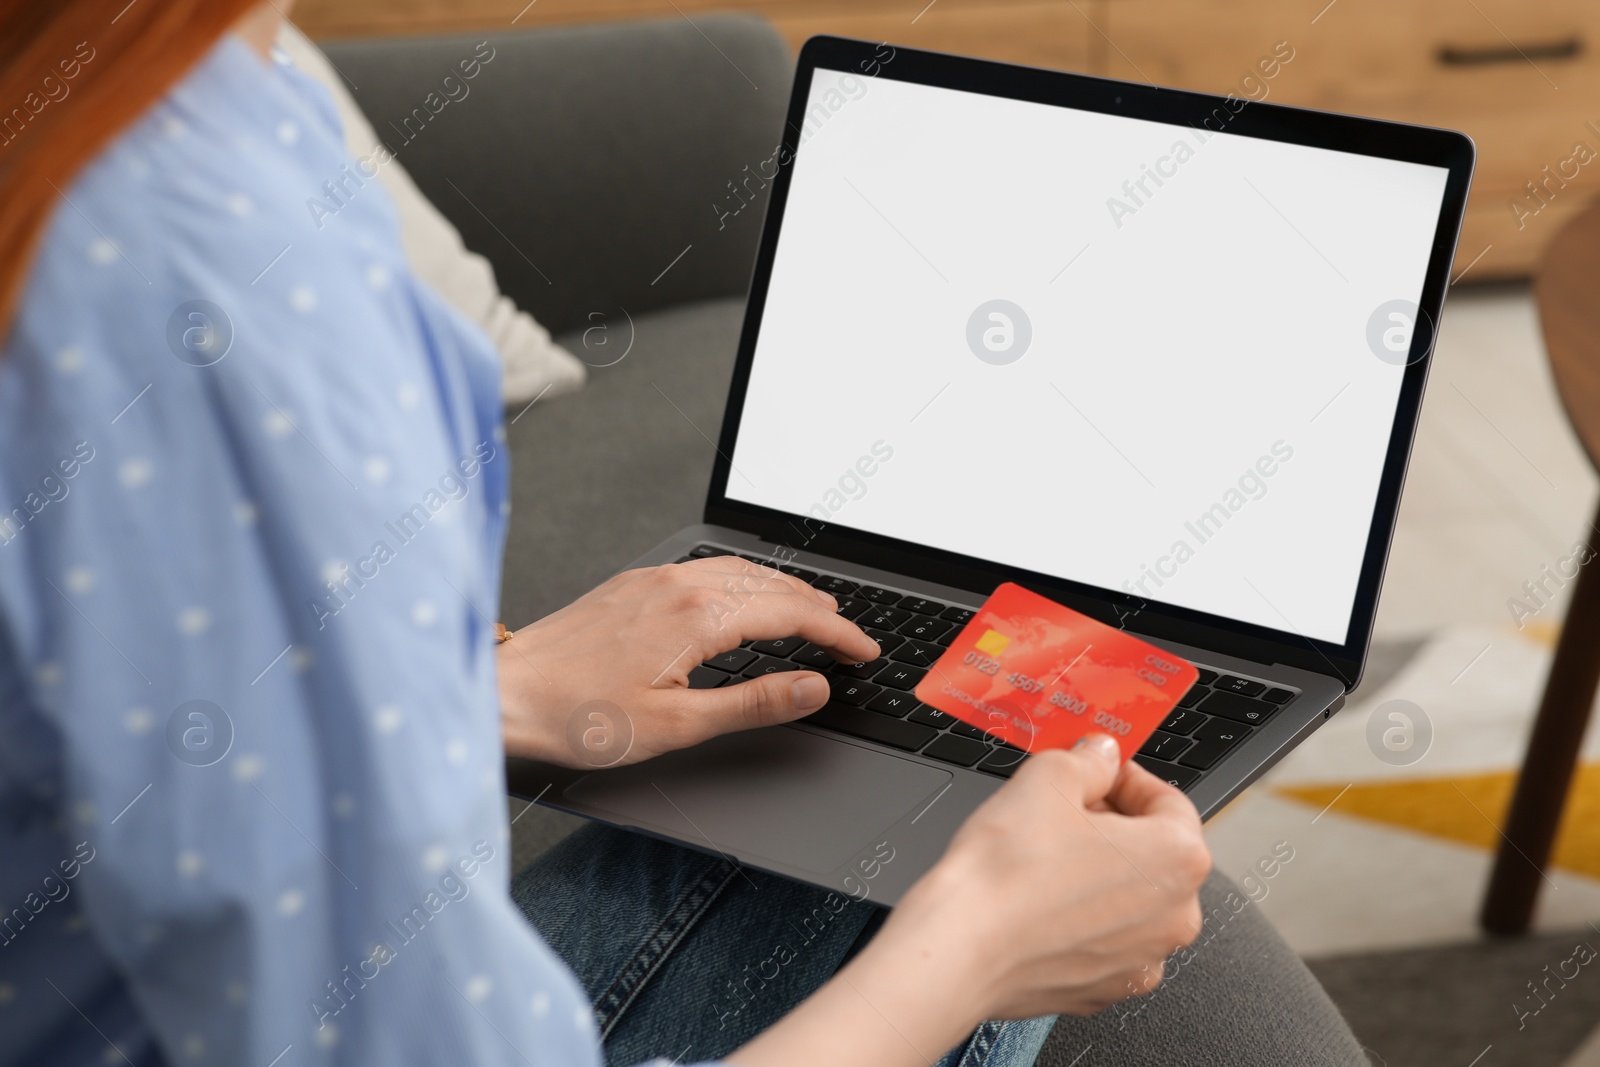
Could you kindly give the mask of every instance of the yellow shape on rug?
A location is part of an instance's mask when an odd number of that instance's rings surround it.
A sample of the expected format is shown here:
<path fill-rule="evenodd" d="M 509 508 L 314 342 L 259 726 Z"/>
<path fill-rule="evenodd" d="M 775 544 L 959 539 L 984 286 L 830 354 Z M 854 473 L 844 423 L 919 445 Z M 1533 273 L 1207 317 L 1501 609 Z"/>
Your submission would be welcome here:
<path fill-rule="evenodd" d="M 1321 810 L 1332 803 L 1331 812 L 1382 823 L 1484 849 L 1496 849 L 1501 839 L 1497 827 L 1503 822 L 1515 780 L 1514 772 L 1496 772 L 1475 775 L 1357 783 L 1346 789 L 1341 785 L 1313 785 L 1276 788 L 1274 793 Z M 1580 765 L 1573 779 L 1554 850 L 1553 865 L 1600 880 L 1600 763 Z"/>

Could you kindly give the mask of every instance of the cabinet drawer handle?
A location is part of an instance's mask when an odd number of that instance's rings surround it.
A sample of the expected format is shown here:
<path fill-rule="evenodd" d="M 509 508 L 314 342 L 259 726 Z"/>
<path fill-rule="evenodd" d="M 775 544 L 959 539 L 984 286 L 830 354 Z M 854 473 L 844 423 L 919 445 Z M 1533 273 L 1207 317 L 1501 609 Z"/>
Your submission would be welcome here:
<path fill-rule="evenodd" d="M 1583 50 L 1581 37 L 1575 34 L 1563 39 L 1518 45 L 1476 47 L 1440 46 L 1437 55 L 1439 63 L 1446 66 L 1477 66 L 1504 63 L 1514 63 L 1542 59 L 1569 59 L 1577 57 Z"/>

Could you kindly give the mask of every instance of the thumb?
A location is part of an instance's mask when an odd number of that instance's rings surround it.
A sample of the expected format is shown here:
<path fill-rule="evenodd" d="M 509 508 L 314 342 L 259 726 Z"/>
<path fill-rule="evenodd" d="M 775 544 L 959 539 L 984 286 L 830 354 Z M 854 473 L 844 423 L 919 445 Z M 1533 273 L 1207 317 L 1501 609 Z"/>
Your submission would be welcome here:
<path fill-rule="evenodd" d="M 1068 753 L 1074 762 L 1076 772 L 1072 781 L 1078 792 L 1077 798 L 1085 807 L 1104 801 L 1118 779 L 1122 762 L 1120 746 L 1109 734 L 1094 732 L 1081 737 Z"/>
<path fill-rule="evenodd" d="M 694 692 L 710 733 L 719 734 L 788 722 L 816 711 L 825 704 L 829 696 L 828 682 L 822 675 L 811 671 L 793 671 L 760 676 L 731 686 Z"/>

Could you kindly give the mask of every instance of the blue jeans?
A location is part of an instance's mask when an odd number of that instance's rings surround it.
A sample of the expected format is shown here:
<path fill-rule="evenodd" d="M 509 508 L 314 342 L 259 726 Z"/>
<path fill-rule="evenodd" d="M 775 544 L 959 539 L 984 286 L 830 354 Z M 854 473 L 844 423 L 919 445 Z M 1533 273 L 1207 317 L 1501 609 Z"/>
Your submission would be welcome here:
<path fill-rule="evenodd" d="M 882 908 L 664 842 L 590 823 L 557 844 L 515 878 L 512 896 L 532 924 L 575 973 L 594 1004 L 608 1067 L 627 1067 L 659 1056 L 685 1063 L 722 1058 L 774 1023 L 827 980 L 871 932 Z M 1026 1067 L 1033 1064 L 1056 1018 L 1046 1017 L 1020 1021 L 983 1023 L 962 1045 L 947 1052 L 936 1067 Z"/>

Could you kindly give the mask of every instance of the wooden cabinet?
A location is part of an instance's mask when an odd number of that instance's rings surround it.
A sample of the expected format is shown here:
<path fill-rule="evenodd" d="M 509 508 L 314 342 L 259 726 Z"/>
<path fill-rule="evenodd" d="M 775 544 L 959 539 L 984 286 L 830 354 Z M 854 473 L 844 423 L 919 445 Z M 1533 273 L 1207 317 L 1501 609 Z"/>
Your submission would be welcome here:
<path fill-rule="evenodd" d="M 1478 144 L 1479 162 L 1455 270 L 1475 280 L 1526 275 L 1543 245 L 1600 187 L 1600 6 L 1586 0 L 951 0 L 566 0 L 299 0 L 294 19 L 313 37 L 442 32 L 649 17 L 693 17 L 730 7 L 761 12 L 797 47 L 812 34 L 831 33 L 1008 61 L 1460 129 Z"/>
<path fill-rule="evenodd" d="M 1268 99 L 1280 103 L 1347 112 L 1464 130 L 1478 143 L 1479 160 L 1455 269 L 1475 279 L 1526 275 L 1546 240 L 1600 188 L 1600 142 L 1600 116 L 1600 61 L 1592 50 L 1600 40 L 1600 6 L 1574 0 L 1318 0 L 1288 4 L 1266 0 L 1105 0 L 1098 26 L 1116 43 L 1101 72 L 1111 76 Z M 1252 73 L 1279 41 L 1294 53 L 1270 81 Z M 1591 167 L 1573 157 L 1580 157 L 1594 155 Z"/>
<path fill-rule="evenodd" d="M 1089 70 L 1094 51 L 1089 9 L 1100 0 L 882 0 L 539 0 L 531 4 L 524 0 L 298 0 L 293 19 L 312 38 L 443 32 L 560 24 L 628 18 L 693 17 L 719 10 L 755 11 L 770 19 L 796 50 L 810 36 L 827 33 L 1064 69 Z"/>

